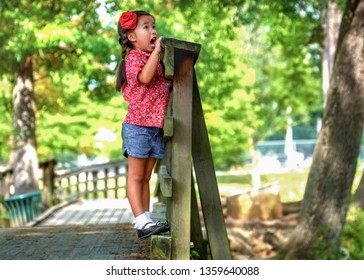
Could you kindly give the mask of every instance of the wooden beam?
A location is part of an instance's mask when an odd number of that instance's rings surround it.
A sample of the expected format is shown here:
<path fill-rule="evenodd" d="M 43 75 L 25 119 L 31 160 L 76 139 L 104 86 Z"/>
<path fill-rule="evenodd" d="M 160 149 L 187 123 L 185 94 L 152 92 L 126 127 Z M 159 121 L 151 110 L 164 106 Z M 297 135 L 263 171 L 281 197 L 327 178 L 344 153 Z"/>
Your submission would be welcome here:
<path fill-rule="evenodd" d="M 209 242 L 212 258 L 216 260 L 226 260 L 231 259 L 231 255 L 222 208 L 220 198 L 216 177 L 210 145 L 201 102 L 195 73 L 194 72 L 193 97 L 192 148 L 192 154 L 199 191 L 203 214 Z"/>
<path fill-rule="evenodd" d="M 207 255 L 206 244 L 203 238 L 201 224 L 197 199 L 194 183 L 193 176 L 191 175 L 192 180 L 191 187 L 191 241 L 194 245 L 193 249 L 197 251 L 201 259 L 207 259 Z"/>
<path fill-rule="evenodd" d="M 165 78 L 170 80 L 173 79 L 174 73 L 174 48 L 170 46 L 166 45 L 164 48 L 163 57 L 164 70 L 165 74 Z"/>
<path fill-rule="evenodd" d="M 176 260 L 183 259 L 190 259 L 190 227 L 191 205 L 191 176 L 190 171 L 192 167 L 191 151 L 192 137 L 192 103 L 193 81 L 193 53 L 175 49 L 175 73 L 173 82 L 174 86 L 172 107 L 174 121 L 173 125 L 172 152 L 172 165 L 171 173 L 173 180 L 173 184 L 172 195 L 173 203 L 171 203 L 171 225 L 172 247 L 172 259 Z"/>
<path fill-rule="evenodd" d="M 166 50 L 170 47 L 172 47 L 174 49 L 178 49 L 187 51 L 193 54 L 193 58 L 194 62 L 197 60 L 199 53 L 201 49 L 201 44 L 194 43 L 170 38 L 163 37 L 162 41 L 161 42 L 162 45 L 165 49 Z"/>
<path fill-rule="evenodd" d="M 150 260 L 170 260 L 171 258 L 171 238 L 170 236 L 156 235 L 152 235 L 151 239 L 151 243 Z"/>
<path fill-rule="evenodd" d="M 158 177 L 160 185 L 160 189 L 164 197 L 172 197 L 172 178 L 167 171 L 167 169 L 165 165 L 161 165 L 159 168 Z"/>
<path fill-rule="evenodd" d="M 165 138 L 169 138 L 173 136 L 173 117 L 169 116 L 166 116 L 164 120 L 164 136 Z"/>

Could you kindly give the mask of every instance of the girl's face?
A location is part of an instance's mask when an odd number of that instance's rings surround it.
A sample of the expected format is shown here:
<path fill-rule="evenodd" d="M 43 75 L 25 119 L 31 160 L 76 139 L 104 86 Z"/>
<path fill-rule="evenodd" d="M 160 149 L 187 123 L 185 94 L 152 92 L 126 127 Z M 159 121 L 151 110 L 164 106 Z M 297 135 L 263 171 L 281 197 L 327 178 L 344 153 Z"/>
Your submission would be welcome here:
<path fill-rule="evenodd" d="M 129 40 L 132 44 L 134 49 L 142 50 L 142 51 L 151 53 L 154 50 L 155 46 L 155 42 L 157 38 L 157 33 L 155 27 L 155 22 L 152 16 L 143 15 L 143 16 L 138 17 L 137 26 L 135 29 L 128 34 L 128 38 Z"/>

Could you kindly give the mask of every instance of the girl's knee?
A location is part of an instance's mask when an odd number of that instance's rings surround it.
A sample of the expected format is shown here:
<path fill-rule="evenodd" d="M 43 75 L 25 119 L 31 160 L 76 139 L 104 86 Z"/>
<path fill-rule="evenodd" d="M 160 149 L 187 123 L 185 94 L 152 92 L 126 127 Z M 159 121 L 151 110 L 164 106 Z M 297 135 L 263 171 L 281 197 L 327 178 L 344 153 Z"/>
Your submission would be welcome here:
<path fill-rule="evenodd" d="M 144 184 L 145 183 L 149 183 L 150 179 L 151 179 L 151 175 L 147 176 L 145 175 L 143 179 Z"/>
<path fill-rule="evenodd" d="M 130 181 L 135 182 L 140 184 L 144 182 L 144 176 L 141 174 L 129 174 L 128 179 Z"/>

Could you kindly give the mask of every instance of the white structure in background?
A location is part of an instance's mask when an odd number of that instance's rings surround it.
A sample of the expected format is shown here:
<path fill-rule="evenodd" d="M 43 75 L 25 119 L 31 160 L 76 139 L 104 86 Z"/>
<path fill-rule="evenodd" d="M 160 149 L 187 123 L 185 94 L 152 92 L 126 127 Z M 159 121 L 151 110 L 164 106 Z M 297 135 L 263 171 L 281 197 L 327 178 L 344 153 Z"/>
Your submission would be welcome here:
<path fill-rule="evenodd" d="M 275 155 L 270 156 L 268 155 L 264 155 L 266 156 L 262 156 L 259 160 L 256 168 L 260 174 L 267 174 L 280 173 L 284 172 L 282 165 Z"/>
<path fill-rule="evenodd" d="M 113 131 L 108 129 L 104 127 L 100 127 L 98 130 L 97 134 L 94 137 L 95 140 L 98 141 L 112 142 L 116 140 L 117 136 L 116 135 Z"/>
<path fill-rule="evenodd" d="M 262 184 L 261 186 L 261 180 L 260 175 L 259 168 L 255 167 L 253 169 L 252 167 L 251 174 L 252 180 L 253 190 L 261 188 Z"/>
<path fill-rule="evenodd" d="M 304 161 L 304 154 L 296 151 L 293 141 L 292 119 L 292 118 L 289 117 L 287 121 L 287 126 L 285 139 L 285 143 L 284 152 L 287 158 L 286 163 L 286 167 L 289 169 L 295 169 L 301 167 Z M 290 106 L 287 110 L 288 113 L 292 112 Z"/>

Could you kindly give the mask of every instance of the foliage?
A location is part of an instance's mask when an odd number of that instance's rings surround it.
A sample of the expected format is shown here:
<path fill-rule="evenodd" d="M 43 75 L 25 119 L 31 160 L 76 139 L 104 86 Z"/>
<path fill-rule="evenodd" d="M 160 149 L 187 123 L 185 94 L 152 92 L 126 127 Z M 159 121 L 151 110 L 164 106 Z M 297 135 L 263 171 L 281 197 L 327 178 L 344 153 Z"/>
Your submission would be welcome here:
<path fill-rule="evenodd" d="M 320 49 L 323 36 L 320 24 L 320 3 L 309 1 L 266 1 L 245 1 L 243 5 L 238 6 L 237 21 L 245 25 L 246 41 L 250 55 L 249 63 L 256 71 L 256 83 L 252 86 L 255 96 L 254 104 L 258 109 L 258 119 L 262 120 L 262 123 L 255 132 L 255 141 L 260 140 L 270 134 L 280 132 L 284 134 L 287 118 L 292 117 L 295 125 L 300 124 L 311 124 L 322 114 L 321 67 Z M 291 110 L 292 114 L 286 114 Z"/>
<path fill-rule="evenodd" d="M 0 74 L 10 85 L 2 95 L 2 102 L 9 101 L 9 97 L 15 82 L 13 74 L 18 72 L 21 63 L 25 56 L 32 55 L 34 64 L 34 76 L 37 105 L 37 117 L 41 120 L 37 125 L 37 130 L 40 156 L 50 157 L 55 153 L 63 153 L 65 146 L 77 153 L 82 152 L 84 143 L 82 137 L 79 137 L 82 130 L 72 131 L 69 126 L 71 122 L 81 124 L 85 122 L 85 116 L 81 114 L 74 117 L 67 108 L 79 105 L 80 96 L 91 98 L 89 100 L 105 100 L 114 94 L 114 90 L 110 90 L 110 76 L 114 74 L 109 65 L 113 62 L 112 50 L 116 44 L 109 34 L 115 30 L 103 25 L 97 11 L 100 4 L 98 1 L 63 1 L 50 0 L 46 1 L 10 1 L 2 2 L 0 6 L 1 19 L 0 36 L 1 45 L 0 50 L 1 59 L 0 64 Z M 2 129 L 2 138 L 7 136 L 11 122 L 8 116 L 4 123 L 8 130 Z M 75 77 L 79 78 L 70 82 L 68 80 Z M 85 147 L 89 146 L 89 141 L 85 141 Z M 61 134 L 64 139 L 57 139 Z M 66 125 L 58 125 L 67 121 Z M 78 138 L 78 142 L 73 140 Z M 59 118 L 55 121 L 55 117 Z"/>
<path fill-rule="evenodd" d="M 10 148 L 11 130 L 11 125 L 10 127 L 11 121 L 12 110 L 11 103 L 11 96 L 9 92 L 9 88 L 10 86 L 7 80 L 2 81 L 4 82 L 0 82 L 0 112 L 2 112 L 0 115 L 0 163 L 5 159 L 9 157 Z"/>
<path fill-rule="evenodd" d="M 250 138 L 258 141 L 273 133 L 283 133 L 286 123 L 288 106 L 292 107 L 292 116 L 297 123 L 311 123 L 321 113 L 320 66 L 320 23 L 318 5 L 311 1 L 291 1 L 291 5 L 283 1 L 276 1 L 273 6 L 267 1 L 185 1 L 160 0 L 156 1 L 84 1 L 49 0 L 31 1 L 5 1 L 0 6 L 0 57 L 0 77 L 6 77 L 6 87 L 0 91 L 0 106 L 7 113 L 1 116 L 0 133 L 2 139 L 11 139 L 11 109 L 9 105 L 14 79 L 13 75 L 25 53 L 32 53 L 35 64 L 35 89 L 37 104 L 37 118 L 38 151 L 41 158 L 58 157 L 68 158 L 72 154 L 84 153 L 91 157 L 101 155 L 111 158 L 120 157 L 120 140 L 99 143 L 94 137 L 102 127 L 119 136 L 120 123 L 124 117 L 126 106 L 121 97 L 115 95 L 114 86 L 115 69 L 120 59 L 120 49 L 116 27 L 118 15 L 125 10 L 145 9 L 155 15 L 158 33 L 163 36 L 200 43 L 203 47 L 195 67 L 216 168 L 226 169 L 233 165 L 240 165 L 246 160 Z M 2 152 L 4 158 L 8 157 L 8 144 Z"/>
<path fill-rule="evenodd" d="M 118 95 L 111 98 L 106 102 L 97 102 L 86 96 L 78 96 L 77 106 L 72 106 L 72 104 L 64 105 L 53 113 L 46 111 L 40 113 L 38 119 L 38 133 L 39 145 L 38 152 L 41 160 L 45 160 L 50 157 L 55 158 L 61 162 L 71 162 L 75 160 L 75 155 L 82 153 L 91 158 L 98 157 L 108 158 L 112 159 L 120 157 L 120 153 L 121 141 L 119 136 L 122 119 L 126 111 L 126 105 Z M 73 77 L 69 79 L 71 84 L 80 84 L 75 81 L 78 77 Z"/>
<path fill-rule="evenodd" d="M 355 260 L 364 260 L 364 211 L 354 206 L 350 206 L 348 211 L 347 216 L 346 222 L 344 226 L 342 239 L 341 246 L 348 249 L 350 259 Z"/>
<path fill-rule="evenodd" d="M 83 89 L 93 96 L 101 97 L 107 93 L 107 77 L 111 72 L 107 65 L 112 62 L 111 51 L 115 43 L 110 38 L 107 27 L 103 27 L 96 10 L 100 4 L 96 1 L 58 1 L 54 0 L 42 1 L 18 1 L 1 2 L 0 10 L 3 16 L 0 32 L 0 41 L 7 44 L 1 46 L 1 67 L 0 74 L 7 75 L 12 79 L 14 73 L 18 71 L 19 65 L 26 54 L 34 56 L 36 67 L 35 71 L 38 75 L 36 82 L 42 79 L 53 79 L 52 74 L 56 73 L 61 77 L 68 72 L 76 72 L 82 74 Z"/>

